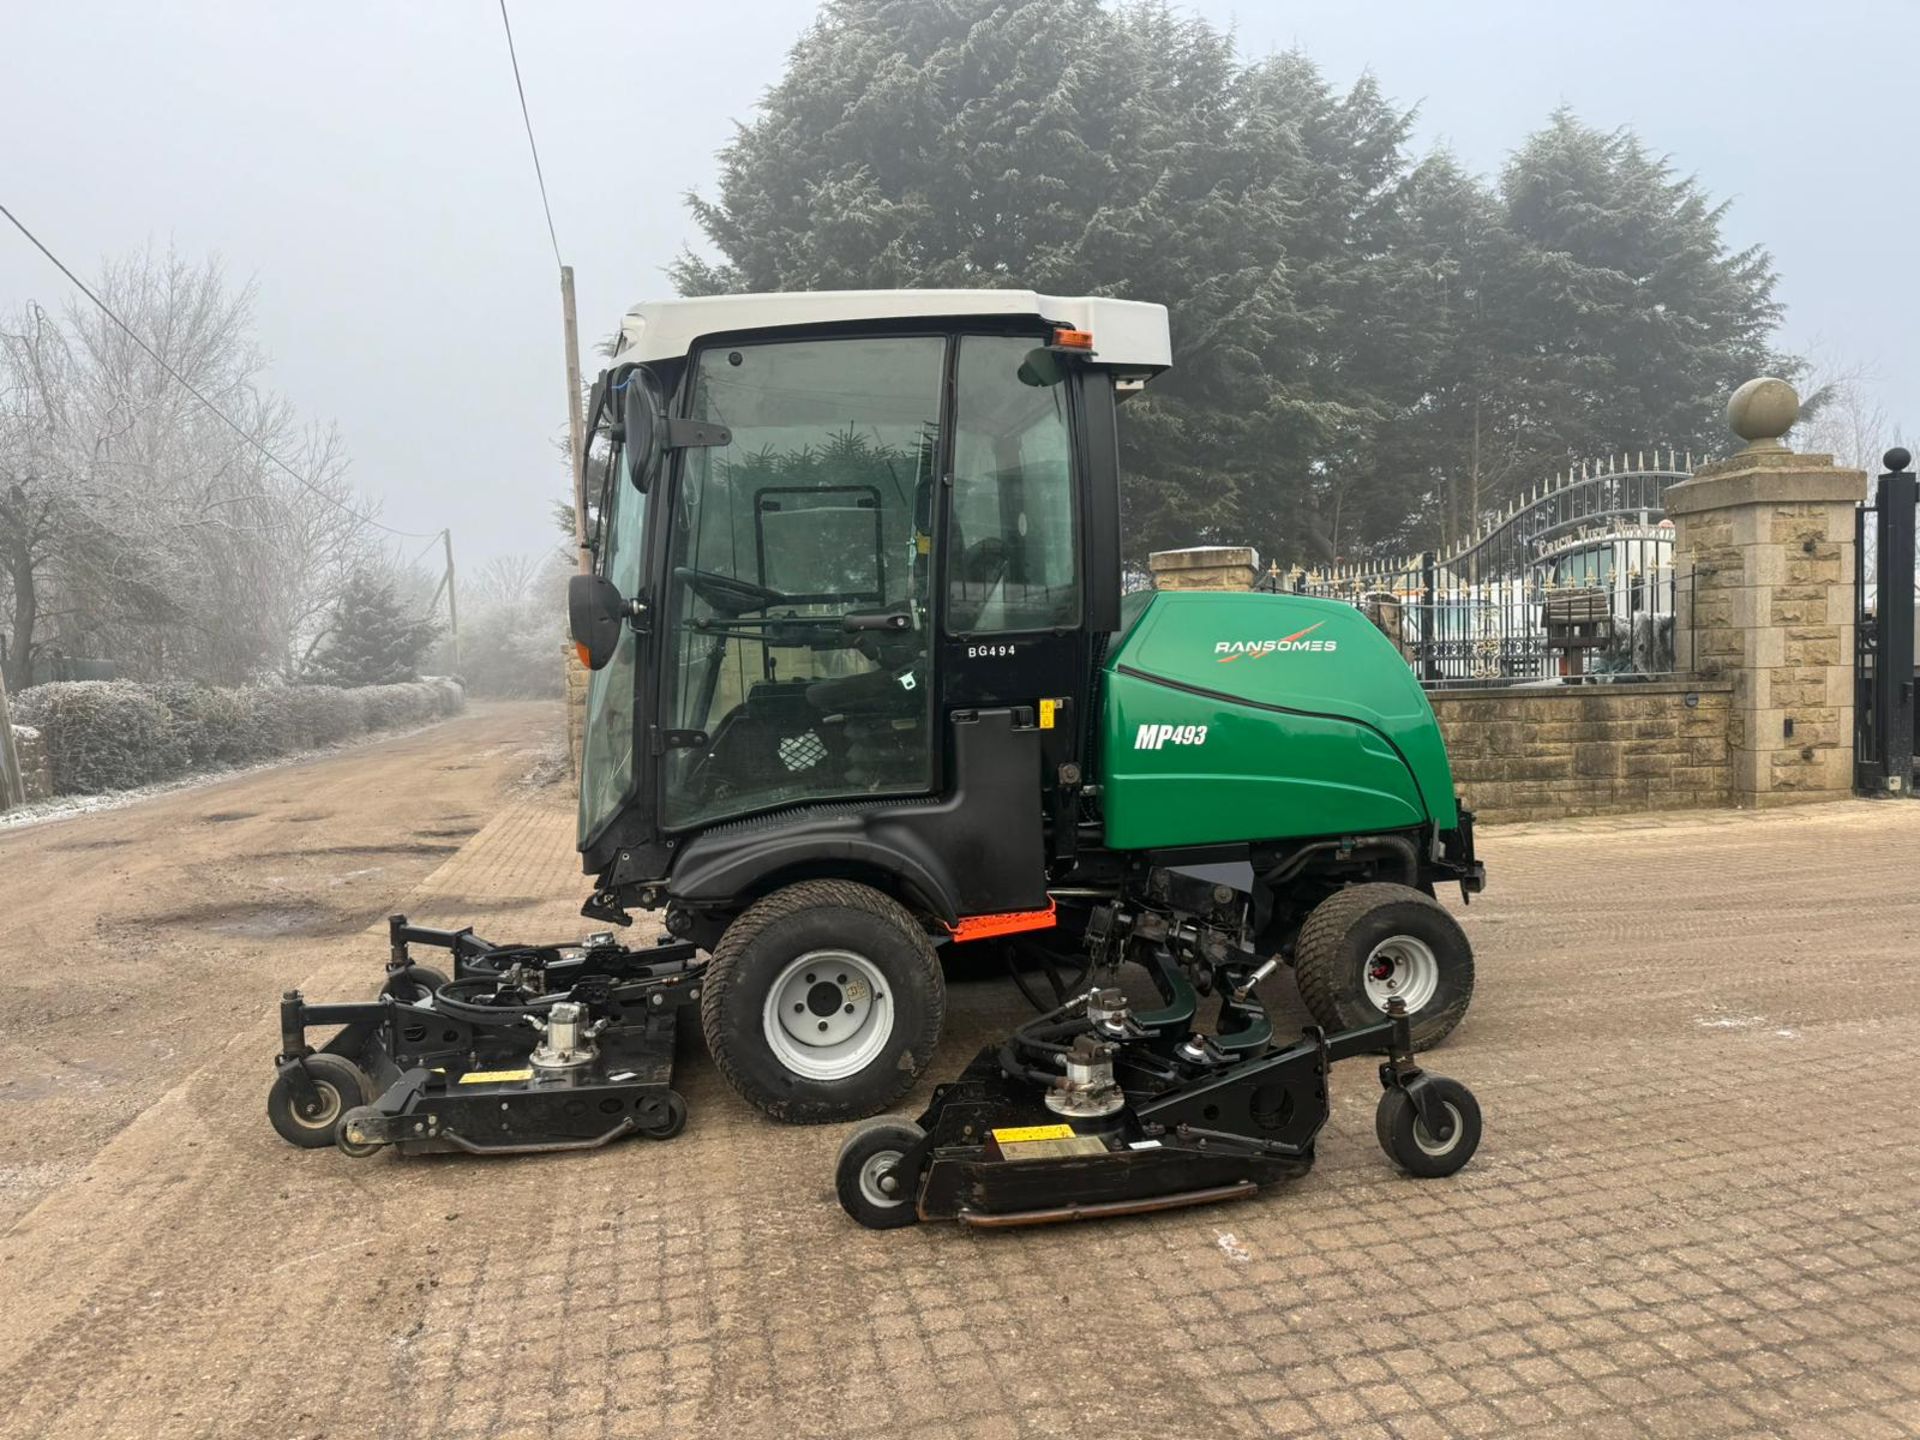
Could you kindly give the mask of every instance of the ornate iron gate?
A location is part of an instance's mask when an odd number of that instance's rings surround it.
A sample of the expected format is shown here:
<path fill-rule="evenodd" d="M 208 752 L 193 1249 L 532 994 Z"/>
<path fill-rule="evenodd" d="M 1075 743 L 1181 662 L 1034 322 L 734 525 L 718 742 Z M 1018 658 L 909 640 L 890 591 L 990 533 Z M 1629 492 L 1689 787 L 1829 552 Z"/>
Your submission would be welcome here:
<path fill-rule="evenodd" d="M 1573 469 L 1516 498 L 1504 512 L 1484 517 L 1472 537 L 1452 550 L 1267 574 L 1257 586 L 1341 600 L 1366 610 L 1430 688 L 1567 679 L 1641 677 L 1673 673 L 1679 589 L 1692 579 L 1675 573 L 1672 526 L 1665 519 L 1665 491 L 1691 474 L 1692 460 L 1669 451 L 1623 455 Z"/>
<path fill-rule="evenodd" d="M 1895 447 L 1883 457 L 1887 472 L 1880 476 L 1873 503 L 1859 507 L 1856 522 L 1855 667 L 1855 786 L 1864 794 L 1904 794 L 1913 791 L 1915 751 L 1920 748 L 1920 734 L 1916 734 L 1915 667 L 1915 547 L 1917 486 L 1907 449 Z"/>

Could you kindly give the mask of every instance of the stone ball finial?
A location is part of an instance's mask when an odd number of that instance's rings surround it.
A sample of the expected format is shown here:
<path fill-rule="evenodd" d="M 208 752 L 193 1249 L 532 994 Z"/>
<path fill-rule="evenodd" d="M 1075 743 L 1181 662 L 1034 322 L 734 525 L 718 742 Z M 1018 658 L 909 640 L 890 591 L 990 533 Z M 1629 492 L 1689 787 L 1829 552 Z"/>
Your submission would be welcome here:
<path fill-rule="evenodd" d="M 1912 456 L 1906 447 L 1896 446 L 1884 453 L 1883 462 L 1887 472 L 1898 473 L 1905 471 L 1911 462 Z"/>
<path fill-rule="evenodd" d="M 1745 441 L 1747 450 L 1778 450 L 1786 448 L 1781 438 L 1799 418 L 1800 400 L 1792 385 L 1775 377 L 1760 377 L 1744 383 L 1731 396 L 1726 409 L 1730 428 Z"/>

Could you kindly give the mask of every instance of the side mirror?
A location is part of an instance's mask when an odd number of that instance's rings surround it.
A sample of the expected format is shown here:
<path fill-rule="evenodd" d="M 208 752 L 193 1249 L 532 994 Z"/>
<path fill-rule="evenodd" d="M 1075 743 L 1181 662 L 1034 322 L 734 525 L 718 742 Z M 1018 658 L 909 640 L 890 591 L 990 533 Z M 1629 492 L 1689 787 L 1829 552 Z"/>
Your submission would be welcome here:
<path fill-rule="evenodd" d="M 659 469 L 665 442 L 662 400 L 657 380 L 647 368 L 637 367 L 628 373 L 621 394 L 620 421 L 628 481 L 641 493 L 648 492 Z"/>
<path fill-rule="evenodd" d="M 1040 346 L 1028 351 L 1017 371 L 1017 377 L 1022 383 L 1035 388 L 1049 388 L 1061 384 L 1066 377 L 1066 369 L 1062 364 L 1058 353 L 1052 347 Z"/>
<path fill-rule="evenodd" d="M 616 651 L 627 612 L 627 606 L 617 587 L 603 576 L 577 573 L 569 579 L 568 602 L 570 636 L 581 651 L 584 662 L 590 670 L 599 670 L 611 661 Z"/>

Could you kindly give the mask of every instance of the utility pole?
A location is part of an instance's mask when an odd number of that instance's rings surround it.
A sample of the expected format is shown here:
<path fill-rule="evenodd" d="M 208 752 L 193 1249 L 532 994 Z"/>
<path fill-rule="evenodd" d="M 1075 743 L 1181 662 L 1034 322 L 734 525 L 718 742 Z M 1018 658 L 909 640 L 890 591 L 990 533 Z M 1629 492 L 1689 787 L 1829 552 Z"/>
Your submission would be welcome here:
<path fill-rule="evenodd" d="M 26 804 L 25 785 L 13 733 L 4 670 L 0 668 L 0 811 Z"/>
<path fill-rule="evenodd" d="M 592 558 L 588 543 L 585 476 L 585 444 L 573 268 L 562 264 L 560 271 L 562 297 L 570 447 L 569 456 L 573 488 L 575 535 L 580 573 L 591 573 Z"/>
<path fill-rule="evenodd" d="M 457 611 L 455 568 L 450 528 L 445 528 L 442 533 L 444 548 L 446 572 L 446 583 L 455 673 L 461 669 L 461 650 Z"/>

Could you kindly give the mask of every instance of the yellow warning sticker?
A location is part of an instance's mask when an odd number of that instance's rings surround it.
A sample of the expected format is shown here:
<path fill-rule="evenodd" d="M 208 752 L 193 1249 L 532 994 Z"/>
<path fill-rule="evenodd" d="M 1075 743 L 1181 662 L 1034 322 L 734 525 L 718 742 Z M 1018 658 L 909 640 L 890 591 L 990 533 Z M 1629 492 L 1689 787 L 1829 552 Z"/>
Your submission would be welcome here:
<path fill-rule="evenodd" d="M 533 1073 L 531 1068 L 523 1069 L 468 1072 L 460 1077 L 459 1084 L 519 1082 L 531 1079 Z"/>
<path fill-rule="evenodd" d="M 1059 702 L 1053 699 L 1040 699 L 1039 704 L 1039 728 L 1046 729 L 1055 728 L 1057 710 Z"/>
<path fill-rule="evenodd" d="M 992 1138 L 1001 1143 L 1013 1143 L 1072 1138 L 1075 1133 L 1069 1124 L 1053 1124 L 1035 1126 L 1000 1128 L 991 1131 Z"/>

